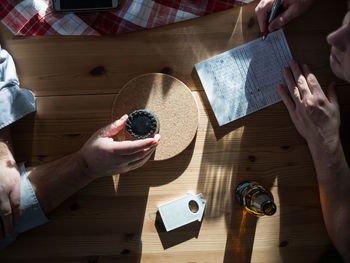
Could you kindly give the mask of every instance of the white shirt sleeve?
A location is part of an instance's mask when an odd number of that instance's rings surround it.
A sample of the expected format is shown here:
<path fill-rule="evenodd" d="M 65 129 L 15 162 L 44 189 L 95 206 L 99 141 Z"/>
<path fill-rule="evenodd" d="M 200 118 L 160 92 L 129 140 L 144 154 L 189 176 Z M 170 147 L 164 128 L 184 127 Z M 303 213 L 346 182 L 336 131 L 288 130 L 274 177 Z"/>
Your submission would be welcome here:
<path fill-rule="evenodd" d="M 19 88 L 19 81 L 17 77 L 15 65 L 13 60 L 10 54 L 0 46 L 0 129 L 1 129 L 28 114 L 35 111 L 35 98 L 32 92 L 28 90 Z"/>

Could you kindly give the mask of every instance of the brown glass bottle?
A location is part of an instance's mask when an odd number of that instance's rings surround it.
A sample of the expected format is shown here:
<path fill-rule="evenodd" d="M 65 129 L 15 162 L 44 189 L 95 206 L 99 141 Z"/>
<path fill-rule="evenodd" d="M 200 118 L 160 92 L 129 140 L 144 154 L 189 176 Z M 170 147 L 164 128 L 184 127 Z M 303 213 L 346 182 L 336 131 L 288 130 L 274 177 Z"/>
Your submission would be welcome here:
<path fill-rule="evenodd" d="M 235 198 L 238 203 L 246 209 L 249 213 L 259 217 L 260 216 L 268 215 L 269 216 L 273 215 L 276 212 L 277 208 L 274 201 L 272 194 L 261 185 L 254 181 L 244 181 L 237 186 L 235 193 Z"/>

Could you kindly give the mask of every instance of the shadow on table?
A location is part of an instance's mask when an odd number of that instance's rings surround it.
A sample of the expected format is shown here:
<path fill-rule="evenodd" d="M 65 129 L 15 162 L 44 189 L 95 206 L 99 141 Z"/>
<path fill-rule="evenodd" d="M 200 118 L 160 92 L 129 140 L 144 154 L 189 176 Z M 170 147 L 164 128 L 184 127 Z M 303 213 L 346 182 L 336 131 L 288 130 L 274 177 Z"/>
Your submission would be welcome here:
<path fill-rule="evenodd" d="M 136 170 L 120 177 L 118 185 L 117 196 L 129 196 L 128 189 L 132 187 L 134 192 L 138 195 L 137 202 L 128 202 L 128 204 L 138 205 L 131 208 L 133 209 L 123 210 L 123 217 L 127 221 L 121 222 L 116 221 L 116 224 L 128 228 L 132 225 L 130 231 L 133 237 L 129 242 L 124 243 L 124 248 L 120 250 L 130 252 L 130 254 L 138 254 L 137 260 L 136 257 L 131 261 L 127 254 L 127 262 L 139 262 L 142 250 L 141 236 L 150 186 L 151 187 L 158 186 L 169 183 L 174 180 L 183 173 L 191 160 L 196 138 L 195 137 L 190 145 L 180 154 L 170 159 L 161 161 L 153 161 L 146 164 L 140 171 Z M 168 235 L 162 228 L 162 224 L 157 224 L 156 226 L 164 248 L 165 249 L 187 240 L 187 235 L 194 236 L 192 235 L 193 229 L 190 233 L 186 230 L 183 232 Z M 156 214 L 155 222 L 159 222 L 159 216 Z M 118 208 L 124 204 L 114 205 Z M 157 170 L 157 174 L 153 172 Z"/>
<path fill-rule="evenodd" d="M 254 116 L 246 116 L 240 121 L 246 121 L 241 134 L 240 143 L 235 144 L 239 153 L 237 159 L 232 161 L 236 167 L 233 171 L 231 177 L 231 182 L 229 191 L 231 200 L 230 205 L 227 209 L 228 214 L 225 218 L 228 231 L 227 235 L 225 252 L 224 263 L 232 262 L 233 257 L 238 262 L 250 262 L 256 233 L 256 227 L 258 220 L 258 218 L 248 213 L 237 204 L 234 198 L 235 189 L 239 183 L 249 180 L 258 182 L 268 189 L 272 187 L 275 177 L 274 173 L 269 172 L 268 164 L 264 163 L 264 159 L 266 158 L 266 153 L 259 151 L 259 147 L 264 147 L 265 143 L 262 146 L 258 139 L 260 133 L 268 132 L 268 127 L 264 132 L 264 128 L 258 132 L 253 123 L 256 123 Z M 269 145 L 269 140 L 266 140 L 266 145 Z"/>
<path fill-rule="evenodd" d="M 25 166 L 30 166 L 36 163 L 41 160 L 33 160 L 33 154 L 32 156 L 33 146 L 33 138 L 32 138 L 34 130 L 35 120 L 35 113 L 32 113 L 19 120 L 15 123 L 11 125 L 11 133 L 13 141 L 13 145 L 17 163 L 18 162 L 25 162 Z M 42 157 L 40 156 L 37 158 L 39 159 Z"/>
<path fill-rule="evenodd" d="M 272 112 L 279 107 L 275 106 L 246 116 L 220 127 L 218 124 L 205 93 L 201 92 L 201 98 L 209 119 L 207 126 L 200 171 L 200 175 L 197 187 L 198 192 L 203 193 L 203 198 L 208 202 L 203 220 L 217 220 L 224 216 L 227 229 L 227 234 L 224 263 L 233 262 L 250 262 L 256 232 L 257 218 L 244 211 L 234 200 L 234 192 L 237 185 L 242 181 L 253 180 L 258 182 L 270 190 L 277 180 L 280 187 L 282 183 L 277 179 L 280 175 L 275 170 L 278 166 L 280 154 L 273 151 L 267 153 L 266 149 L 275 148 L 277 152 L 287 151 L 291 146 L 286 144 L 287 140 L 281 139 L 276 143 L 276 138 L 281 137 L 280 123 L 276 123 L 275 119 L 277 115 Z M 257 87 L 256 90 L 245 90 L 246 105 L 241 105 L 237 107 L 243 111 L 250 112 L 257 100 L 266 100 L 260 95 L 261 91 Z M 246 86 L 250 85 L 252 80 L 256 77 L 252 67 L 258 61 L 250 61 L 247 71 Z M 195 83 L 199 83 L 197 74 L 193 70 L 192 77 Z M 280 207 L 286 198 L 280 197 Z M 289 162 L 296 166 L 297 162 Z M 284 246 L 285 242 L 280 243 Z M 286 223 L 285 219 L 282 223 Z"/>
<path fill-rule="evenodd" d="M 196 139 L 194 138 L 191 144 L 179 155 L 167 160 L 161 161 L 152 161 L 146 164 L 142 169 L 133 171 L 127 174 L 120 176 L 118 184 L 118 188 L 116 192 L 117 196 L 121 196 L 124 201 L 115 203 L 115 209 L 120 210 L 123 219 L 116 219 L 115 224 L 121 227 L 121 231 L 126 236 L 132 237 L 122 243 L 120 250 L 121 252 L 120 258 L 123 262 L 127 261 L 136 263 L 140 261 L 140 257 L 142 252 L 142 248 L 141 237 L 149 191 L 149 187 L 162 185 L 171 182 L 181 175 L 188 165 L 191 159 Z M 181 235 L 168 237 L 159 227 L 159 233 L 164 249 L 178 243 L 183 242 L 183 236 Z M 133 193 L 138 197 L 130 196 L 130 188 L 132 188 Z M 128 196 L 131 200 L 125 200 Z M 157 170 L 157 174 L 153 172 Z M 119 212 L 115 212 L 115 214 L 119 214 Z M 134 257 L 130 257 L 130 255 L 134 255 Z M 128 229 L 127 233 L 124 232 Z"/>
<path fill-rule="evenodd" d="M 255 180 L 259 182 L 269 189 L 273 183 L 275 175 L 264 171 L 258 171 L 261 164 L 260 155 L 264 153 L 255 152 L 252 140 L 256 135 L 255 130 L 249 127 L 249 123 L 254 120 L 250 117 L 246 117 L 239 121 L 240 124 L 247 123 L 243 126 L 239 125 L 225 135 L 220 135 L 224 134 L 226 129 L 232 129 L 234 124 L 218 128 L 217 130 L 208 123 L 208 131 L 205 141 L 199 179 L 197 187 L 198 191 L 202 193 L 204 198 L 207 202 L 204 220 L 217 220 L 224 216 L 227 229 L 227 237 L 225 250 L 224 263 L 232 262 L 233 259 L 238 262 L 250 262 L 255 233 L 257 218 L 245 212 L 234 200 L 234 192 L 236 187 L 240 182 L 248 180 Z M 209 132 L 214 128 L 214 133 Z M 219 133 L 219 137 L 213 135 Z M 215 117 L 211 115 L 210 119 Z"/>
<path fill-rule="evenodd" d="M 252 115 L 247 116 L 229 124 L 219 127 L 204 92 L 201 92 L 201 98 L 206 108 L 209 119 L 203 152 L 200 171 L 200 175 L 197 187 L 198 191 L 202 193 L 204 198 L 207 202 L 204 220 L 217 220 L 223 216 L 225 217 L 227 232 L 227 237 L 225 250 L 224 263 L 232 262 L 233 259 L 238 262 L 250 262 L 252 254 L 252 250 L 255 237 L 257 218 L 245 212 L 234 200 L 234 192 L 236 187 L 240 182 L 248 180 L 256 180 L 268 189 L 272 187 L 277 176 L 273 169 L 273 162 L 270 161 L 276 156 L 270 156 L 269 153 L 264 152 L 269 146 L 274 145 L 273 141 L 275 141 L 273 128 L 276 124 L 273 118 L 266 118 L 262 112 L 258 112 Z"/>
<path fill-rule="evenodd" d="M 162 244 L 163 248 L 166 249 L 184 242 L 190 239 L 198 237 L 201 226 L 201 222 L 196 221 L 194 222 L 174 230 L 167 232 L 165 228 L 164 224 L 160 216 L 159 212 L 157 212 L 155 220 L 155 226 Z M 175 157 L 167 161 L 167 163 L 171 163 L 174 168 L 170 170 L 175 172 L 176 167 L 182 167 L 182 169 L 176 171 L 176 177 L 174 175 L 173 180 L 184 172 L 185 169 L 188 165 L 191 159 L 197 135 L 196 135 L 191 144 L 183 153 L 180 154 L 184 156 Z M 164 180 L 164 178 L 153 182 L 151 186 L 160 185 L 170 182 L 169 178 Z M 164 163 L 159 166 L 157 170 L 161 169 L 161 167 L 168 167 Z M 168 171 L 164 171 L 164 174 L 169 172 Z M 177 165 L 176 162 L 180 162 Z"/>
<path fill-rule="evenodd" d="M 256 239 L 258 218 L 246 213 L 234 200 L 234 190 L 241 181 L 252 180 L 259 182 L 267 189 L 278 187 L 278 193 L 275 198 L 279 204 L 280 222 L 269 229 L 259 230 L 258 234 L 270 234 L 275 236 L 279 234 L 280 242 L 274 245 L 279 246 L 280 254 L 274 255 L 282 258 L 283 262 L 295 262 L 301 258 L 313 261 L 325 246 L 325 230 L 321 220 L 322 216 L 318 198 L 317 183 L 306 143 L 297 133 L 283 104 L 276 104 L 220 127 L 216 120 L 205 93 L 201 91 L 200 95 L 209 119 L 207 126 L 200 171 L 200 176 L 197 187 L 198 192 L 203 193 L 203 197 L 207 202 L 204 220 L 217 220 L 224 216 L 226 221 L 227 235 L 224 263 L 231 263 L 233 259 L 238 262 L 248 262 L 252 261 L 253 244 L 260 250 L 259 239 Z M 277 250 L 272 246 L 263 250 L 267 253 L 273 253 Z M 309 244 L 317 240 L 317 244 L 310 246 L 303 246 L 304 239 Z M 299 177 L 298 171 L 302 174 L 311 174 L 308 178 Z M 252 106 L 253 100 L 248 100 L 247 110 Z M 256 255 L 263 252 L 257 249 Z M 297 247 L 297 252 L 290 243 Z M 269 220 L 268 216 L 263 220 Z"/>
<path fill-rule="evenodd" d="M 201 222 L 196 221 L 168 232 L 166 230 L 160 215 L 159 211 L 158 211 L 156 216 L 155 225 L 156 228 L 163 247 L 165 249 L 167 249 L 173 246 L 177 245 L 193 238 L 198 238 L 199 233 L 201 226 Z"/>

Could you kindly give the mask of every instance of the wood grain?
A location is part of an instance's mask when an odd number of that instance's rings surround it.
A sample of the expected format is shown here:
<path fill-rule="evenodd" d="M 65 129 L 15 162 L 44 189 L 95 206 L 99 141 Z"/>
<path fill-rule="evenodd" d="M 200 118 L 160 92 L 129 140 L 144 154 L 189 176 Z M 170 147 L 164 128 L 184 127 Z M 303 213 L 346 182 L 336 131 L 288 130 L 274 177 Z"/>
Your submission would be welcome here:
<path fill-rule="evenodd" d="M 2 41 L 14 57 L 22 86 L 35 92 L 37 99 L 37 112 L 17 122 L 12 128 L 17 158 L 30 165 L 37 165 L 78 150 L 94 131 L 110 123 L 113 100 L 125 83 L 137 75 L 153 72 L 165 72 L 180 79 L 190 88 L 199 108 L 198 132 L 193 142 L 179 155 L 169 160 L 147 163 L 144 167 L 124 175 L 99 179 L 70 198 L 51 214 L 49 223 L 21 235 L 14 244 L 0 252 L 0 262 L 174 262 L 223 263 L 234 262 L 316 262 L 331 245 L 322 220 L 316 177 L 307 145 L 294 128 L 283 103 L 279 103 L 227 125 L 219 128 L 201 85 L 193 69 L 195 63 L 256 38 L 259 32 L 254 12 L 255 2 L 249 5 L 156 29 L 110 37 L 13 37 L 0 25 Z M 325 40 L 327 34 L 339 26 L 346 9 L 345 4 L 329 4 L 325 1 L 318 1 L 308 12 L 288 25 L 286 35 L 294 58 L 310 65 L 324 87 L 334 78 L 328 66 L 329 47 Z M 167 234 L 157 220 L 157 205 L 184 195 L 188 191 L 203 193 L 207 205 L 202 225 L 190 225 Z M 245 214 L 233 201 L 232 194 L 236 185 L 246 179 L 255 179 L 271 189 L 279 209 L 275 216 L 257 219 Z M 350 141 L 347 136 L 350 130 L 349 103 L 350 89 L 344 82 L 337 80 L 342 116 L 341 136 L 347 157 L 350 153 Z"/>

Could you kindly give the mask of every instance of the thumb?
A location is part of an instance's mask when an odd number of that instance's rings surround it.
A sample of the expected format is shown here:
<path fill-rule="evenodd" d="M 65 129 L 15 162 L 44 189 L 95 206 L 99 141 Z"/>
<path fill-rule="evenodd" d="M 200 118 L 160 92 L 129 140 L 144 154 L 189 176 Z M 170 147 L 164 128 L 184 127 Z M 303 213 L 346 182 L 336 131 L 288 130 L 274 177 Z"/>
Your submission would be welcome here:
<path fill-rule="evenodd" d="M 336 82 L 332 82 L 329 86 L 327 90 L 327 97 L 330 103 L 338 105 L 338 100 L 336 92 L 335 83 Z"/>
<path fill-rule="evenodd" d="M 269 1 L 260 1 L 260 2 L 255 9 L 256 14 L 258 22 L 260 29 L 261 32 L 265 32 L 267 29 L 267 22 L 269 13 L 271 10 L 273 3 L 273 1 L 271 0 Z"/>
<path fill-rule="evenodd" d="M 101 129 L 100 133 L 99 133 L 101 137 L 111 137 L 115 135 L 124 128 L 128 117 L 129 116 L 125 114 L 119 119 L 115 121 Z"/>
<path fill-rule="evenodd" d="M 287 9 L 282 13 L 278 16 L 270 23 L 268 28 L 270 32 L 272 32 L 276 30 L 281 29 L 296 16 L 295 13 L 294 8 L 292 7 L 290 7 Z"/>

